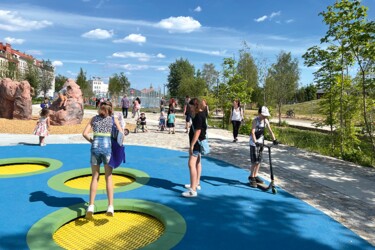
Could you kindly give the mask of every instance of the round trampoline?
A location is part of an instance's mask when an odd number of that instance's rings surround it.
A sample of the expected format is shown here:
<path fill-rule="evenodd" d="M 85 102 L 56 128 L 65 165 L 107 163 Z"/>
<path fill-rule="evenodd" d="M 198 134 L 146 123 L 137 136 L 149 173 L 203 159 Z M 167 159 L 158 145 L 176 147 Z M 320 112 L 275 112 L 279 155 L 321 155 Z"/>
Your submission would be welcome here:
<path fill-rule="evenodd" d="M 79 194 L 87 194 L 90 186 L 91 178 L 91 168 L 84 168 L 65 172 L 58 174 L 49 179 L 48 184 L 50 187 L 56 190 L 68 193 Z M 113 170 L 114 193 L 121 192 L 132 190 L 140 187 L 145 184 L 149 181 L 149 175 L 142 171 L 134 169 L 128 168 L 121 168 Z M 101 168 L 101 172 L 97 193 L 100 194 L 105 194 L 105 181 L 104 170 L 105 169 Z"/>
<path fill-rule="evenodd" d="M 61 209 L 48 215 L 37 222 L 32 226 L 27 235 L 27 243 L 30 249 L 100 249 L 168 249 L 173 248 L 176 244 L 182 240 L 186 232 L 186 223 L 183 217 L 172 208 L 156 203 L 143 200 L 125 199 L 115 199 L 114 203 L 115 211 L 114 217 L 108 217 L 105 213 L 107 206 L 107 200 L 95 201 L 96 210 L 92 219 L 85 219 L 86 204 L 82 203 Z"/>
<path fill-rule="evenodd" d="M 62 166 L 62 162 L 54 159 L 44 158 L 9 158 L 7 159 L 0 159 L 0 178 L 9 178 L 25 176 L 43 173 L 55 170 Z"/>

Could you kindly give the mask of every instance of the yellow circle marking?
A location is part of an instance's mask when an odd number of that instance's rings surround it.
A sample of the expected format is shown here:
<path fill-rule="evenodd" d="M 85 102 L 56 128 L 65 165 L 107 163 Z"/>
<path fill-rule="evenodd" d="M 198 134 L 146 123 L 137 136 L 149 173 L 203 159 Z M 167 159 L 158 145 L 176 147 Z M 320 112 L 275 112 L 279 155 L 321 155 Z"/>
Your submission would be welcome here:
<path fill-rule="evenodd" d="M 91 181 L 91 175 L 87 176 L 79 176 L 79 177 L 68 180 L 64 183 L 67 186 L 71 188 L 81 189 L 85 189 L 89 190 Z M 132 178 L 128 176 L 122 175 L 112 174 L 112 179 L 114 187 L 115 188 L 117 188 L 125 186 L 135 181 L 134 178 Z M 97 189 L 100 190 L 104 190 L 106 189 L 106 185 L 105 176 L 104 174 L 100 174 L 100 176 Z"/>
<path fill-rule="evenodd" d="M 94 214 L 92 219 L 89 220 L 81 217 L 69 222 L 58 229 L 53 236 L 53 240 L 60 246 L 65 249 L 137 249 L 146 246 L 155 241 L 164 233 L 164 226 L 158 219 L 146 214 L 127 211 L 115 211 L 114 217 L 107 216 L 103 213 Z"/>
<path fill-rule="evenodd" d="M 24 163 L 19 163 L 15 164 L 12 164 L 0 165 L 0 175 L 6 175 L 17 174 L 28 173 L 43 170 L 47 168 L 47 166 L 42 164 Z"/>

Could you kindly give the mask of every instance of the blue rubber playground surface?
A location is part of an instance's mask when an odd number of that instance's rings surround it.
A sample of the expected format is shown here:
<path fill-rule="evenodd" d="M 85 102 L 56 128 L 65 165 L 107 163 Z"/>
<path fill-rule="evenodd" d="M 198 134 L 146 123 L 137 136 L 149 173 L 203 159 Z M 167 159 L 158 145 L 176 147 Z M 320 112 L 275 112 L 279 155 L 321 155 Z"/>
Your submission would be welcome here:
<path fill-rule="evenodd" d="M 126 163 L 121 166 L 146 172 L 150 177 L 148 183 L 136 189 L 115 193 L 115 199 L 135 199 L 158 203 L 173 209 L 183 217 L 186 223 L 186 232 L 181 240 L 173 249 L 324 249 L 359 249 L 363 250 L 375 248 L 350 230 L 313 207 L 279 188 L 277 195 L 248 187 L 247 182 L 248 171 L 230 164 L 207 157 L 203 158 L 203 169 L 201 181 L 202 188 L 197 198 L 183 198 L 180 193 L 185 191 L 183 184 L 189 183 L 189 174 L 187 166 L 188 153 L 152 147 L 126 146 Z M 29 230 L 39 220 L 54 212 L 63 208 L 88 201 L 88 194 L 73 194 L 52 189 L 48 184 L 49 178 L 65 172 L 89 167 L 89 144 L 50 144 L 45 147 L 26 145 L 1 147 L 0 159 L 24 157 L 33 158 L 52 158 L 60 161 L 64 164 L 58 169 L 43 173 L 18 177 L 0 178 L 0 249 L 29 249 L 26 238 Z M 106 194 L 98 194 L 96 200 L 106 200 Z"/>

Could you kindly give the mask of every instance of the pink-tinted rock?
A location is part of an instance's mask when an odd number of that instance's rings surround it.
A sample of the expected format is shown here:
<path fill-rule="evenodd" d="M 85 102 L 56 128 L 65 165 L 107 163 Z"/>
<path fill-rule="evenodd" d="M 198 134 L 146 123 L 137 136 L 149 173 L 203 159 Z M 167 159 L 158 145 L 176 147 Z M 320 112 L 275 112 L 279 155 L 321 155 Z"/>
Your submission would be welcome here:
<path fill-rule="evenodd" d="M 64 84 L 63 88 L 67 88 L 67 99 L 66 104 L 64 109 L 60 108 L 61 99 L 59 98 L 53 102 L 50 108 L 50 117 L 51 125 L 72 125 L 79 124 L 82 122 L 84 111 L 82 92 L 79 85 L 77 85 L 71 78 Z"/>
<path fill-rule="evenodd" d="M 0 118 L 15 119 L 21 119 L 26 120 L 32 118 L 32 101 L 31 94 L 33 90 L 30 85 L 27 81 L 18 82 L 7 78 L 0 80 Z"/>

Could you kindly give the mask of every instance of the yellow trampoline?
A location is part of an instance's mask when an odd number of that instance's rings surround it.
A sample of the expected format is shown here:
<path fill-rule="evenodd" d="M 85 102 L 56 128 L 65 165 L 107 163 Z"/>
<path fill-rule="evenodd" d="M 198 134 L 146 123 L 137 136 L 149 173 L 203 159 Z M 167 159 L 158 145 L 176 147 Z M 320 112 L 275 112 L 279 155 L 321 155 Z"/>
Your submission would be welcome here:
<path fill-rule="evenodd" d="M 94 218 L 91 221 L 84 218 L 78 218 L 62 226 L 54 233 L 53 238 L 56 243 L 65 249 L 137 249 L 146 246 L 155 241 L 164 233 L 164 225 L 158 220 L 153 217 L 146 214 L 126 211 L 116 211 L 113 217 L 109 217 L 104 213 L 94 214 Z"/>
<path fill-rule="evenodd" d="M 90 185 L 91 181 L 91 175 L 87 175 L 85 176 L 80 176 L 76 178 L 70 179 L 64 183 L 67 186 L 71 188 L 80 189 L 85 189 L 89 190 Z M 112 175 L 113 184 L 114 188 L 119 188 L 130 184 L 135 181 L 135 179 L 131 177 L 123 175 L 115 174 Z M 98 185 L 97 190 L 102 190 L 106 189 L 105 175 L 104 174 L 100 174 L 100 182 L 99 180 Z"/>
<path fill-rule="evenodd" d="M 4 159 L 0 159 L 0 178 L 10 178 L 26 176 L 44 173 L 56 170 L 62 166 L 62 162 L 54 159 L 48 158 L 6 158 Z"/>
<path fill-rule="evenodd" d="M 30 163 L 13 163 L 15 164 L 10 164 L 0 165 L 0 175 L 6 175 L 21 174 L 34 172 L 43 170 L 47 168 L 48 166 L 42 164 Z"/>

